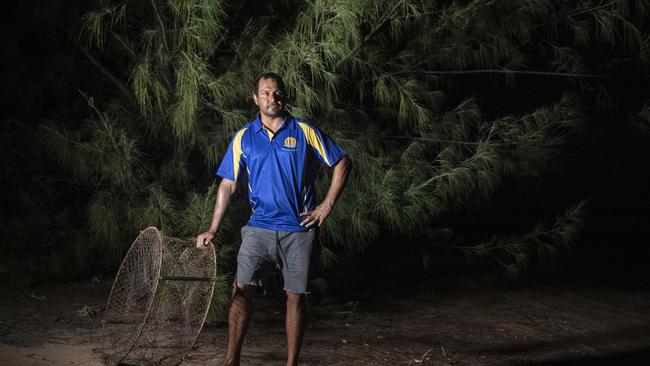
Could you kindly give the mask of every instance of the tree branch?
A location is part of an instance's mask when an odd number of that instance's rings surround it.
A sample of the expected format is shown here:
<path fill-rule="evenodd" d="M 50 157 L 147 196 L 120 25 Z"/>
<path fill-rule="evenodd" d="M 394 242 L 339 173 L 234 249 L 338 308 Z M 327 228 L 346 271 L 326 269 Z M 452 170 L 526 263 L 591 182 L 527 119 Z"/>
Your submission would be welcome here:
<path fill-rule="evenodd" d="M 155 14 L 158 21 L 159 27 L 161 34 L 159 42 L 159 49 L 163 48 L 164 47 L 166 51 L 170 52 L 169 51 L 166 40 L 166 36 L 164 24 L 157 5 L 155 0 L 150 0 L 150 2 L 153 8 Z"/>
<path fill-rule="evenodd" d="M 417 72 L 425 74 L 437 75 L 456 74 L 515 74 L 532 75 L 555 76 L 566 77 L 589 78 L 609 78 L 609 75 L 595 74 L 567 73 L 559 72 L 532 71 L 501 69 L 478 69 L 474 70 L 428 70 L 426 71 L 422 70 Z"/>
<path fill-rule="evenodd" d="M 214 49 L 216 53 L 219 48 L 225 43 L 233 26 L 231 23 L 231 26 L 226 29 L 222 34 Z M 241 0 L 237 9 L 231 19 L 233 19 L 233 22 L 238 18 L 246 2 L 246 0 Z"/>
<path fill-rule="evenodd" d="M 115 32 L 111 32 L 111 33 L 126 50 L 135 58 L 137 58 L 137 55 L 133 49 L 127 45 L 125 41 L 116 33 Z"/>
<path fill-rule="evenodd" d="M 556 18 L 547 22 L 538 24 L 532 25 L 532 28 L 536 28 L 557 23 L 567 19 L 570 17 L 583 14 L 592 12 L 597 11 L 610 6 L 615 5 L 618 1 L 614 0 L 614 1 L 609 2 L 595 7 L 584 9 L 567 14 L 559 18 Z"/>
<path fill-rule="evenodd" d="M 402 2 L 403 1 L 399 0 L 395 4 L 388 12 L 384 13 L 378 24 L 369 32 L 359 45 L 352 50 L 348 55 L 342 58 L 338 61 L 334 67 L 334 69 L 338 68 L 344 61 L 364 47 L 369 40 L 374 36 L 376 32 L 380 30 L 384 25 L 393 15 L 398 9 Z"/>
<path fill-rule="evenodd" d="M 102 65 L 83 47 L 79 46 L 79 48 L 82 52 L 89 60 L 92 64 L 96 66 L 105 76 L 117 86 L 120 91 L 124 93 L 125 96 L 130 97 L 131 93 L 129 89 L 116 77 Z"/>

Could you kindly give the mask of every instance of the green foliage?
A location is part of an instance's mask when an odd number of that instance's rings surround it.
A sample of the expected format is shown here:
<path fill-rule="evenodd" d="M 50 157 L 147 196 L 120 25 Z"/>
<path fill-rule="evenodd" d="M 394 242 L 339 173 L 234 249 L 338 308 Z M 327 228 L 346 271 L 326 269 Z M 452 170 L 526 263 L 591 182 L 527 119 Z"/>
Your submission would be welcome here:
<path fill-rule="evenodd" d="M 594 106 L 588 91 L 602 89 L 603 101 L 609 92 L 597 76 L 649 69 L 648 1 L 564 2 L 545 0 L 474 0 L 455 2 L 356 0 L 271 1 L 254 7 L 231 2 L 208 0 L 155 0 L 140 3 L 103 1 L 83 17 L 82 36 L 105 63 L 119 65 L 115 79 L 124 81 L 132 95 L 111 91 L 99 106 L 90 98 L 86 99 L 92 114 L 80 128 L 52 121 L 39 126 L 39 144 L 60 169 L 64 182 L 82 186 L 87 217 L 83 230 L 93 234 L 99 250 L 119 259 L 133 235 L 145 226 L 156 225 L 168 235 L 192 236 L 208 227 L 214 203 L 214 183 L 208 181 L 222 157 L 232 134 L 253 116 L 254 108 L 250 100 L 251 80 L 262 71 L 279 72 L 286 81 L 291 113 L 314 120 L 347 150 L 355 165 L 347 188 L 322 231 L 324 265 L 339 266 L 365 251 L 385 233 L 447 232 L 438 219 L 469 209 L 479 209 L 507 191 L 506 181 L 530 186 L 560 163 L 562 151 L 577 140 L 594 116 L 588 113 Z M 512 276 L 531 265 L 542 266 L 567 250 L 575 239 L 583 213 L 582 204 L 562 215 L 553 227 L 540 226 L 526 235 L 497 237 L 467 250 L 458 242 L 453 247 L 500 264 Z M 221 274 L 231 270 L 227 264 L 236 251 L 236 225 L 246 217 L 246 198 L 238 197 L 217 239 Z M 634 121 L 641 130 L 647 130 L 647 105 Z M 562 90 L 546 88 L 550 78 L 567 79 Z M 220 288 L 214 309 L 222 309 L 228 290 Z M 325 173 L 317 188 L 322 197 L 329 183 Z M 515 98 L 521 93 L 529 93 L 529 98 Z"/>
<path fill-rule="evenodd" d="M 141 63 L 134 67 L 133 73 L 131 79 L 133 91 L 140 109 L 145 116 L 151 113 L 154 106 L 160 111 L 165 107 L 169 100 L 169 91 L 165 86 L 165 82 L 159 79 L 160 76 L 152 69 L 154 66 L 153 60 L 149 58 L 145 58 Z"/>
<path fill-rule="evenodd" d="M 512 279 L 516 279 L 526 270 L 531 263 L 546 268 L 555 266 L 564 255 L 570 253 L 584 223 L 585 217 L 584 205 L 585 201 L 581 202 L 558 215 L 554 224 L 550 227 L 542 223 L 538 224 L 533 230 L 522 235 L 513 235 L 505 237 L 494 236 L 490 241 L 473 246 L 460 248 L 473 260 L 484 260 L 489 257 L 496 262 L 505 275 Z"/>
<path fill-rule="evenodd" d="M 126 13 L 126 3 L 113 5 L 108 1 L 101 1 L 97 10 L 86 13 L 83 17 L 83 25 L 81 31 L 87 40 L 89 45 L 102 49 L 106 40 L 106 35 L 111 28 L 117 26 L 124 21 Z"/>
<path fill-rule="evenodd" d="M 211 54 L 221 34 L 223 27 L 223 19 L 225 15 L 224 6 L 221 1 L 207 0 L 171 0 L 167 2 L 173 16 L 181 24 L 178 28 L 170 30 L 172 41 L 174 45 L 174 49 L 180 49 L 182 53 L 188 52 L 206 56 Z"/>

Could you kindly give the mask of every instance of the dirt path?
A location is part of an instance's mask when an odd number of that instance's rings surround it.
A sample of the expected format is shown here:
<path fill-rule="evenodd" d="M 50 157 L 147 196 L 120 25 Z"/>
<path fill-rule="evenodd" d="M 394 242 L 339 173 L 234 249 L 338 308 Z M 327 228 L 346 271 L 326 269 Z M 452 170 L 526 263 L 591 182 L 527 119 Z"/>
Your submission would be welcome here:
<path fill-rule="evenodd" d="M 432 283 L 415 288 L 386 290 L 380 295 L 371 291 L 357 298 L 312 310 L 314 315 L 306 334 L 302 355 L 302 365 L 626 365 L 637 365 L 650 360 L 650 289 L 625 290 L 602 287 L 559 287 L 545 284 L 519 289 L 510 289 L 487 281 L 463 280 L 452 286 Z M 99 316 L 93 316 L 93 310 L 102 308 L 110 286 L 106 283 L 95 284 L 58 285 L 26 291 L 3 291 L 0 304 L 0 365 L 102 365 L 102 360 L 97 352 Z M 282 297 L 278 296 L 261 297 L 246 340 L 242 365 L 283 365 L 285 349 Z M 226 333 L 225 324 L 205 326 L 194 350 L 187 355 L 184 365 L 216 365 L 223 355 Z"/>

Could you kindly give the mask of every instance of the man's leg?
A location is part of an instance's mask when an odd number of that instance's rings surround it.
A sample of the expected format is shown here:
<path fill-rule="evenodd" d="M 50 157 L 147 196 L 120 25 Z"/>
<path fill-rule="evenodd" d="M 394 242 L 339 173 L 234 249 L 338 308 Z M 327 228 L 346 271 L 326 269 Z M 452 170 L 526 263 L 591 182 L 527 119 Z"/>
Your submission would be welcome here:
<path fill-rule="evenodd" d="M 298 365 L 299 354 L 304 334 L 306 319 L 306 300 L 304 294 L 298 294 L 286 291 L 287 296 L 286 313 L 286 324 L 287 346 L 288 351 L 287 366 L 294 366 Z"/>
<path fill-rule="evenodd" d="M 226 355 L 223 366 L 238 366 L 240 362 L 241 351 L 245 334 L 251 317 L 252 309 L 252 302 L 256 292 L 256 286 L 237 284 L 233 288 L 233 293 L 230 306 L 228 323 L 229 327 L 228 346 Z"/>
<path fill-rule="evenodd" d="M 278 251 L 284 279 L 284 289 L 287 295 L 286 316 L 287 352 L 288 350 L 287 365 L 292 366 L 297 365 L 306 325 L 306 294 L 308 289 L 310 264 L 316 232 L 281 232 L 278 238 Z"/>

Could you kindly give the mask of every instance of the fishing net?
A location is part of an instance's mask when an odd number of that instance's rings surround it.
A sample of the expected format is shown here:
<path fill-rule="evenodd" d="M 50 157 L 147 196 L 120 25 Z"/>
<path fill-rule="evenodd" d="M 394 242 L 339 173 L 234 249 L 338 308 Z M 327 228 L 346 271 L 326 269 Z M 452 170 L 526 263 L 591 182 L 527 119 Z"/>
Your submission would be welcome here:
<path fill-rule="evenodd" d="M 158 365 L 175 365 L 181 362 L 186 354 L 193 346 L 205 321 L 211 302 L 216 276 L 216 259 L 214 249 L 212 245 L 202 250 L 196 248 L 194 240 L 185 240 L 162 235 L 156 228 L 150 227 L 141 232 L 127 253 L 116 276 L 104 314 L 102 329 L 102 353 L 107 364 Z"/>

